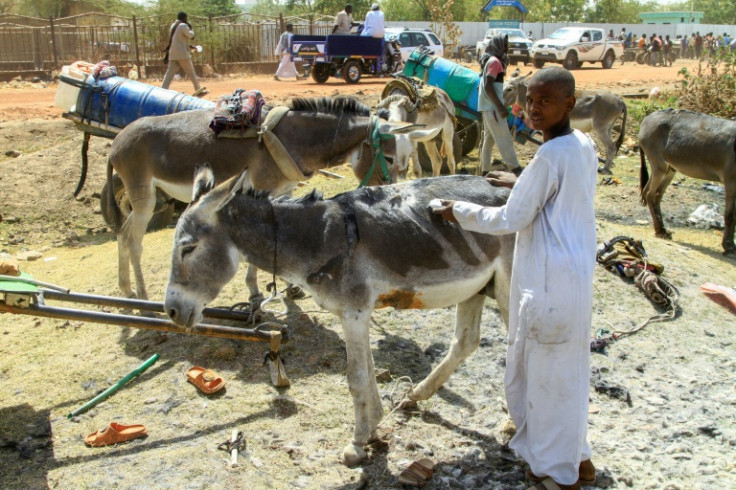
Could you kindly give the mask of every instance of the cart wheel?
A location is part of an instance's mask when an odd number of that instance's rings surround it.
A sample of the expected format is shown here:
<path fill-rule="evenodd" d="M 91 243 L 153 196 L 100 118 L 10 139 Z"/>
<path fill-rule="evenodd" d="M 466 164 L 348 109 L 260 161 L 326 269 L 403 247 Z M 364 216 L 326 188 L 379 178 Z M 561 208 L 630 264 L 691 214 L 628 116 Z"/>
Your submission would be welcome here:
<path fill-rule="evenodd" d="M 542 60 L 538 59 L 533 59 L 533 66 L 536 68 L 541 69 L 544 65 L 546 63 Z"/>
<path fill-rule="evenodd" d="M 357 61 L 353 60 L 348 62 L 343 65 L 342 70 L 342 74 L 343 78 L 346 83 L 353 84 L 358 83 L 361 77 L 361 64 Z"/>
<path fill-rule="evenodd" d="M 330 76 L 330 65 L 325 63 L 317 63 L 312 66 L 311 72 L 311 76 L 314 81 L 321 84 L 327 82 Z"/>
<path fill-rule="evenodd" d="M 147 226 L 147 231 L 153 231 L 165 228 L 172 222 L 174 211 L 174 204 L 162 191 L 157 191 L 157 199 L 153 217 Z M 122 181 L 118 175 L 114 173 L 113 182 L 114 196 L 123 217 L 123 221 L 128 217 L 131 211 L 130 203 Z M 113 212 L 108 207 L 108 197 L 109 189 L 106 181 L 100 193 L 100 200 L 101 212 L 106 223 L 116 234 L 119 230 L 114 227 L 114 221 L 112 216 Z"/>
<path fill-rule="evenodd" d="M 640 54 L 636 55 L 636 62 L 639 64 L 645 64 L 645 57 L 647 53 L 638 53 Z"/>
<path fill-rule="evenodd" d="M 461 118 L 457 118 L 457 127 L 456 134 L 461 142 L 462 152 L 463 156 L 468 154 L 472 151 L 477 148 L 480 140 L 481 130 L 479 121 L 473 121 Z"/>

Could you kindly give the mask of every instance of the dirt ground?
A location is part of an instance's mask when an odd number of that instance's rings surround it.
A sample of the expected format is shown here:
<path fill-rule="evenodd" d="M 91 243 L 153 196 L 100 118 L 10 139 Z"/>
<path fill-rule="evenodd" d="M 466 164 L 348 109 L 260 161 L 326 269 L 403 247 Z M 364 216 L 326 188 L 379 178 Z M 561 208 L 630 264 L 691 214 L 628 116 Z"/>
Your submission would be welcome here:
<path fill-rule="evenodd" d="M 428 457 L 436 466 L 427 488 L 524 489 L 524 463 L 508 449 L 503 382 L 506 331 L 493 300 L 485 305 L 481 345 L 436 395 L 412 412 L 393 412 L 384 420 L 385 440 L 370 447 L 368 462 L 352 469 L 339 463 L 341 453 L 352 432 L 353 414 L 345 377 L 345 345 L 337 320 L 307 298 L 288 303 L 289 313 L 274 319 L 289 326 L 291 339 L 282 349 L 292 386 L 286 390 L 272 387 L 262 362 L 266 345 L 152 332 L 78 321 L 0 314 L 0 488 L 399 488 L 398 475 L 412 461 Z M 698 290 L 704 282 L 736 286 L 736 258 L 721 255 L 720 232 L 686 227 L 686 219 L 699 204 L 715 202 L 723 209 L 723 195 L 704 188 L 703 182 L 678 176 L 663 200 L 663 214 L 675 238 L 671 241 L 654 238 L 648 210 L 638 204 L 638 155 L 619 155 L 614 171 L 621 185 L 599 185 L 596 201 L 599 240 L 625 235 L 641 238 L 652 260 L 664 264 L 664 276 L 680 290 L 682 314 L 674 321 L 654 324 L 611 345 L 604 354 L 594 354 L 589 433 L 601 488 L 703 489 L 736 487 L 736 380 L 735 317 Z M 21 267 L 37 279 L 89 294 L 117 295 L 117 244 L 99 213 L 99 192 L 103 184 L 109 140 L 92 138 L 88 180 L 78 199 L 71 196 L 79 178 L 81 134 L 53 105 L 56 83 L 9 82 L 0 84 L 0 251 L 22 258 Z M 454 308 L 430 311 L 375 311 L 371 338 L 377 369 L 391 374 L 379 383 L 386 415 L 407 386 L 402 377 L 419 382 L 446 352 L 451 338 Z M 386 80 L 367 78 L 352 86 L 336 80 L 320 86 L 312 81 L 276 82 L 270 77 L 245 75 L 204 80 L 212 100 L 237 88 L 260 89 L 270 103 L 285 102 L 292 96 L 353 95 L 374 106 Z M 595 273 L 593 331 L 632 328 L 658 311 L 634 285 L 600 268 Z M 675 84 L 679 68 L 693 65 L 681 60 L 669 69 L 617 64 L 610 71 L 587 65 L 574 73 L 580 88 L 610 90 L 622 94 L 640 94 Z M 143 264 L 150 296 L 160 302 L 168 275 L 173 229 L 148 234 L 144 241 Z M 148 437 L 110 448 L 87 448 L 82 439 L 111 422 L 146 424 Z M 69 420 L 66 415 L 127 374 L 155 352 L 161 357 L 151 369 L 90 411 Z M 215 369 L 228 381 L 225 391 L 210 397 L 199 394 L 183 375 L 193 364 Z M 337 168 L 343 179 L 313 178 L 299 192 L 320 188 L 328 197 L 358 185 L 345 167 Z M 228 455 L 216 448 L 236 429 L 244 432 L 248 443 L 237 467 L 228 467 Z M 246 298 L 242 281 L 235 281 L 223 291 L 216 304 L 231 305 Z M 459 166 L 469 171 L 478 163 L 474 151 Z M 190 82 L 176 81 L 172 88 L 191 93 Z M 530 146 L 518 148 L 525 156 L 534 153 Z"/>

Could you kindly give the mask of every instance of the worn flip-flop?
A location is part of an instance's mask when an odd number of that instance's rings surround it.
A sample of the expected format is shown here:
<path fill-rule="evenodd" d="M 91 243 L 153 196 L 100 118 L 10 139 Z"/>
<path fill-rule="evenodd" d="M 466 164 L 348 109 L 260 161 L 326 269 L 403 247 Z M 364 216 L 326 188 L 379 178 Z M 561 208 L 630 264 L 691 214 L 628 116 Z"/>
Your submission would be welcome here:
<path fill-rule="evenodd" d="M 590 459 L 582 461 L 579 466 L 579 481 L 582 486 L 594 486 L 596 483 L 596 470 Z M 539 483 L 549 477 L 540 477 L 534 474 L 531 469 L 527 469 L 524 476 L 529 480 L 536 483 Z"/>
<path fill-rule="evenodd" d="M 206 394 L 212 394 L 218 392 L 225 386 L 225 380 L 213 371 L 199 366 L 194 366 L 187 371 L 186 375 L 188 380 L 193 384 L 201 391 Z"/>
<path fill-rule="evenodd" d="M 209 92 L 207 88 L 205 87 L 201 87 L 201 88 L 195 91 L 192 95 L 194 97 L 201 97 L 208 94 Z"/>
<path fill-rule="evenodd" d="M 126 425 L 112 422 L 105 428 L 88 435 L 85 439 L 85 444 L 92 447 L 98 447 L 117 444 L 123 442 L 142 437 L 147 436 L 147 431 L 144 425 Z"/>

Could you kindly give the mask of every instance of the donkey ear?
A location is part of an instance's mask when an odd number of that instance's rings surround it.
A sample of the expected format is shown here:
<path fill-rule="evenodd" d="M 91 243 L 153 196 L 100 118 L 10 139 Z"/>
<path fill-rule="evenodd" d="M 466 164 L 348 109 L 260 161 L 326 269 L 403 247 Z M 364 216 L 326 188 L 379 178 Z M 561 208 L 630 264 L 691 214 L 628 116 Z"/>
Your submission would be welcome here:
<path fill-rule="evenodd" d="M 192 198 L 192 202 L 196 202 L 204 195 L 214 188 L 215 180 L 210 164 L 206 162 L 201 164 L 197 164 L 195 167 L 193 189 Z"/>
<path fill-rule="evenodd" d="M 216 207 L 216 211 L 219 211 L 227 205 L 237 194 L 242 192 L 247 181 L 247 168 L 239 175 L 237 179 L 231 179 L 229 188 L 227 193 L 222 200 L 218 203 Z"/>
<path fill-rule="evenodd" d="M 379 133 L 384 134 L 406 134 L 411 132 L 419 128 L 423 128 L 427 125 L 418 124 L 414 124 L 406 122 L 382 122 L 379 126 Z"/>
<path fill-rule="evenodd" d="M 424 125 L 418 125 L 413 127 L 413 130 L 407 134 L 410 140 L 415 141 L 426 141 L 430 139 L 438 134 L 440 130 L 436 128 L 428 129 L 418 129 L 418 127 L 424 127 Z"/>

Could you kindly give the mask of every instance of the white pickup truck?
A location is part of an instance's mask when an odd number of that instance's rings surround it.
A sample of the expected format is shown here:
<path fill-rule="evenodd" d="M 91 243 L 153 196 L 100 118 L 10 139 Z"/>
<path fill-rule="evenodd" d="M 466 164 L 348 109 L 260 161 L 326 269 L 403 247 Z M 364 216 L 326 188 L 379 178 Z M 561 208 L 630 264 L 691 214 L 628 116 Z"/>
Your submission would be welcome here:
<path fill-rule="evenodd" d="M 603 68 L 612 68 L 616 58 L 622 57 L 624 47 L 621 41 L 606 38 L 605 30 L 588 27 L 565 27 L 555 31 L 547 38 L 536 41 L 531 50 L 531 55 L 534 66 L 540 68 L 547 62 L 560 63 L 569 70 L 580 68 L 584 62 L 596 63 L 601 61 Z"/>

